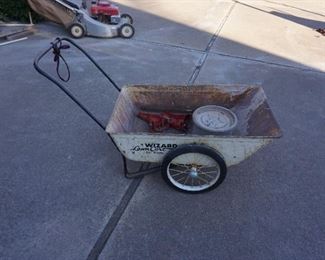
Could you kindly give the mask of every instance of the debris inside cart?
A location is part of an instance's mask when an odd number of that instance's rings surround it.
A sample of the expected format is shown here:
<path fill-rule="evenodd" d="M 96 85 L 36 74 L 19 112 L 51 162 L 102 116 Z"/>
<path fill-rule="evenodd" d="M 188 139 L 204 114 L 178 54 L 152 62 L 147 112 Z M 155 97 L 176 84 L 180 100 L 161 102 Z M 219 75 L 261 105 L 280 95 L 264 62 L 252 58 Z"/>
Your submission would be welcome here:
<path fill-rule="evenodd" d="M 171 128 L 182 131 L 182 132 L 186 132 L 189 126 L 189 123 L 191 119 L 191 113 L 173 112 L 169 112 L 165 111 L 161 112 L 154 112 L 140 111 L 137 116 L 146 122 L 147 122 L 152 132 L 162 132 Z"/>

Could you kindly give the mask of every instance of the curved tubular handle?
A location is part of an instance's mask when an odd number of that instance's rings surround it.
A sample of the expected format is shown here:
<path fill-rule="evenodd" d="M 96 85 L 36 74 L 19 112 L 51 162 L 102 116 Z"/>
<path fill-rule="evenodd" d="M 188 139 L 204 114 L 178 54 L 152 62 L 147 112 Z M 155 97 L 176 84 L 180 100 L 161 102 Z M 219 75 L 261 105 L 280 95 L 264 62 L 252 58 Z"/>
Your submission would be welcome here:
<path fill-rule="evenodd" d="M 54 50 L 54 47 L 58 44 L 64 41 L 69 42 L 83 53 L 97 68 L 115 88 L 116 90 L 120 91 L 120 88 L 105 72 L 89 54 L 72 40 L 67 38 L 57 38 L 53 43 L 52 41 L 52 46 L 47 49 L 42 53 L 35 58 L 34 62 L 34 66 L 37 71 L 43 76 L 52 82 L 57 86 L 70 98 L 94 121 L 105 131 L 105 126 L 72 94 L 64 85 L 55 78 L 40 68 L 39 63 L 43 57 L 47 54 L 52 50 Z M 123 164 L 125 176 L 128 178 L 134 177 L 133 178 L 137 177 L 153 172 L 160 167 L 154 167 L 150 168 L 150 162 L 146 169 L 143 169 L 145 164 L 141 163 L 139 170 L 134 172 L 129 172 L 127 166 L 127 159 L 120 153 L 123 159 Z M 111 135 L 108 132 L 107 134 L 118 151 L 119 149 L 117 145 Z"/>
<path fill-rule="evenodd" d="M 86 51 L 69 38 L 56 38 L 54 42 L 52 42 L 52 46 L 47 49 L 42 53 L 37 56 L 34 61 L 34 68 L 43 76 L 52 82 L 57 86 L 70 98 L 94 121 L 104 130 L 105 130 L 105 126 L 74 96 L 71 91 L 70 91 L 60 82 L 55 78 L 43 70 L 39 65 L 39 64 L 43 57 L 51 51 L 57 44 L 65 42 L 69 42 L 71 44 L 84 54 L 95 66 L 106 78 L 115 88 L 116 90 L 120 91 L 121 89 L 109 76 L 97 63 Z M 109 133 L 109 136 L 113 142 L 115 145 L 115 143 Z"/>

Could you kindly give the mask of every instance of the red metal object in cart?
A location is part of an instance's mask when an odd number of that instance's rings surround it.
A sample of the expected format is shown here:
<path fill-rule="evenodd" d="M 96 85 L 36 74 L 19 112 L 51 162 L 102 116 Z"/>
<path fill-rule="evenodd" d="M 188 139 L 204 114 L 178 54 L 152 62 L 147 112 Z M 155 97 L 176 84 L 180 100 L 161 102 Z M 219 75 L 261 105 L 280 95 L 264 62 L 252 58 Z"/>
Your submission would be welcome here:
<path fill-rule="evenodd" d="M 145 121 L 149 124 L 150 130 L 153 132 L 162 132 L 171 128 L 182 131 L 182 132 L 186 132 L 186 131 L 188 127 L 189 121 L 191 118 L 191 113 L 169 112 L 151 112 L 141 111 L 138 113 L 138 117 Z"/>

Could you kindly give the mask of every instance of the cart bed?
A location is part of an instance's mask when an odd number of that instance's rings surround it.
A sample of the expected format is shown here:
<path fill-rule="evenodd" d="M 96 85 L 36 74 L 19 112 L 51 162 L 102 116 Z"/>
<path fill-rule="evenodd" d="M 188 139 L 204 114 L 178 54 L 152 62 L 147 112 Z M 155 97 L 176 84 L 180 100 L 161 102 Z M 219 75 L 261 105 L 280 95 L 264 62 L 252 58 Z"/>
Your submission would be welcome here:
<path fill-rule="evenodd" d="M 229 85 L 223 85 L 213 86 L 209 85 L 193 86 L 154 86 L 136 85 L 123 88 L 118 98 L 112 115 L 107 126 L 106 131 L 110 133 L 120 150 L 127 158 L 137 161 L 160 162 L 168 151 L 182 144 L 195 143 L 208 145 L 222 154 L 228 166 L 238 163 L 246 158 L 273 139 L 281 136 L 281 132 L 268 104 L 263 89 L 255 86 Z M 216 105 L 225 107 L 231 110 L 236 114 L 238 121 L 236 128 L 229 133 L 222 135 L 201 130 L 192 123 L 186 133 L 175 130 L 170 130 L 159 133 L 151 133 L 148 124 L 137 117 L 138 112 L 142 110 L 149 111 L 192 112 L 197 108 L 206 105 Z"/>

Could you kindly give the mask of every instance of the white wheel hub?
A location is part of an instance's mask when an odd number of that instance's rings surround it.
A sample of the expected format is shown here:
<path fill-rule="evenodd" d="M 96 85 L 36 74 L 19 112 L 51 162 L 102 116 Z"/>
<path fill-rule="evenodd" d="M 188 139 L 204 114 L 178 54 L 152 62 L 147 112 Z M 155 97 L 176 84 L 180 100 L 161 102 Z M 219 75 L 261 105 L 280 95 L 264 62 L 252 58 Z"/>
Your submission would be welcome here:
<path fill-rule="evenodd" d="M 122 35 L 125 37 L 130 37 L 133 33 L 133 32 L 132 28 L 128 26 L 124 26 L 121 31 Z"/>
<path fill-rule="evenodd" d="M 198 177 L 198 172 L 196 167 L 192 167 L 189 174 L 190 174 L 191 177 L 194 178 Z"/>
<path fill-rule="evenodd" d="M 74 26 L 71 28 L 71 32 L 73 36 L 77 37 L 81 37 L 83 33 L 83 30 L 78 26 Z"/>

